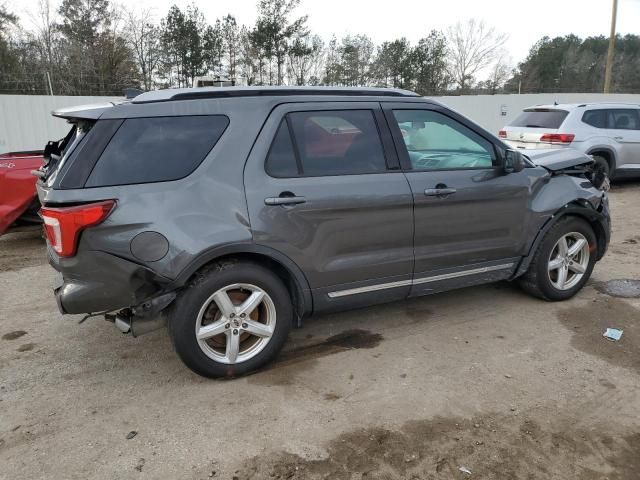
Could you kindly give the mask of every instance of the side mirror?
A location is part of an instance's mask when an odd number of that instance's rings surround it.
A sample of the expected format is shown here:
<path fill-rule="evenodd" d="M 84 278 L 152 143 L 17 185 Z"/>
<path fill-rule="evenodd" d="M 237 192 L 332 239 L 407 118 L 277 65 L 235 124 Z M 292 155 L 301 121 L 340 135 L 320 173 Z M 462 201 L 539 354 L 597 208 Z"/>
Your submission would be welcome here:
<path fill-rule="evenodd" d="M 525 161 L 523 156 L 521 152 L 511 149 L 505 150 L 504 159 L 504 166 L 503 166 L 505 173 L 516 173 L 522 171 L 525 167 Z"/>

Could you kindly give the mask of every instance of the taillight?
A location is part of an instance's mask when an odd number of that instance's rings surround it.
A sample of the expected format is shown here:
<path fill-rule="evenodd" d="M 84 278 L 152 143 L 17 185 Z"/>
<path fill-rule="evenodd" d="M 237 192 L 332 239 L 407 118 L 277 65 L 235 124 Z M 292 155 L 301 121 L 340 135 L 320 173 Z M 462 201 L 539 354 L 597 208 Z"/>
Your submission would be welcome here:
<path fill-rule="evenodd" d="M 507 138 L 507 134 L 505 130 L 501 130 L 498 132 L 498 136 L 501 138 Z"/>
<path fill-rule="evenodd" d="M 543 134 L 539 141 L 553 144 L 570 144 L 574 140 L 575 136 L 574 134 L 554 133 Z"/>
<path fill-rule="evenodd" d="M 78 236 L 83 229 L 96 225 L 104 221 L 113 209 L 116 203 L 113 199 L 99 202 L 70 207 L 62 207 L 58 208 L 42 207 L 40 213 L 43 219 L 45 232 L 48 240 L 51 246 L 58 255 L 62 257 L 69 257 L 74 256 L 76 252 Z"/>

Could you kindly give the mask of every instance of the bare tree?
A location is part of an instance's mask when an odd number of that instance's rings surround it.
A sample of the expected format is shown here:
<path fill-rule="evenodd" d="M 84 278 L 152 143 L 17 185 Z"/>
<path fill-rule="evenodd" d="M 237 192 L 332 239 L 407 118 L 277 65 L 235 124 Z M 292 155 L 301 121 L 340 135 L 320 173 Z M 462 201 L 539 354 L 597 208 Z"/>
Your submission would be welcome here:
<path fill-rule="evenodd" d="M 11 24 L 18 24 L 18 17 L 14 14 L 8 10 L 8 8 L 4 2 L 0 2 L 0 35 L 3 35 L 5 30 Z"/>
<path fill-rule="evenodd" d="M 40 52 L 41 57 L 47 68 L 56 63 L 54 56 L 57 28 L 56 30 L 57 19 L 56 10 L 52 8 L 50 0 L 38 0 L 37 11 L 35 15 L 30 15 L 33 23 L 35 27 L 34 34 L 36 40 L 36 44 Z"/>
<path fill-rule="evenodd" d="M 513 67 L 511 58 L 503 51 L 502 54 L 498 56 L 494 63 L 491 67 L 490 76 L 488 80 L 489 93 L 493 95 L 503 88 L 506 82 L 509 78 Z"/>
<path fill-rule="evenodd" d="M 459 22 L 448 29 L 449 52 L 450 62 L 450 73 L 462 94 L 473 81 L 475 75 L 495 61 L 507 39 L 506 35 L 498 32 L 492 27 L 487 26 L 484 22 L 471 19 L 464 23 Z"/>
<path fill-rule="evenodd" d="M 145 90 L 151 90 L 154 85 L 154 79 L 161 62 L 160 32 L 156 25 L 154 17 L 150 9 L 146 9 L 139 12 L 131 10 L 127 11 L 126 33 L 126 37 L 134 55 L 136 63 L 141 75 L 141 79 Z"/>

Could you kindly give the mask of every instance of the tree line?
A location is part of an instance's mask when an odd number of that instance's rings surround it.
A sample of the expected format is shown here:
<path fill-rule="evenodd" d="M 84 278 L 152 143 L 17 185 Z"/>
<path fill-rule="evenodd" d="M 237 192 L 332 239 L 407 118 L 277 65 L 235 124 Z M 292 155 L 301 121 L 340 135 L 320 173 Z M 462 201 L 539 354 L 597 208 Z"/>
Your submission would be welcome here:
<path fill-rule="evenodd" d="M 183 9 L 175 5 L 159 20 L 148 10 L 127 9 L 107 0 L 64 0 L 56 10 L 48 0 L 40 0 L 37 13 L 27 22 L 0 3 L 0 93 L 75 95 L 120 95 L 126 87 L 149 89 L 192 86 L 196 77 L 211 76 L 245 85 L 302 85 L 369 86 L 404 88 L 426 95 L 517 92 L 572 91 L 581 92 L 602 91 L 607 44 L 606 37 L 579 38 L 573 35 L 551 39 L 546 37 L 536 43 L 525 60 L 514 67 L 506 52 L 507 37 L 481 21 L 460 22 L 443 30 L 433 30 L 413 44 L 404 37 L 376 45 L 367 35 L 334 36 L 326 41 L 308 28 L 308 17 L 296 14 L 301 0 L 258 0 L 257 19 L 254 25 L 242 25 L 231 15 L 222 16 L 210 24 L 195 3 Z M 627 35 L 616 42 L 613 92 L 640 92 L 640 36 Z"/>

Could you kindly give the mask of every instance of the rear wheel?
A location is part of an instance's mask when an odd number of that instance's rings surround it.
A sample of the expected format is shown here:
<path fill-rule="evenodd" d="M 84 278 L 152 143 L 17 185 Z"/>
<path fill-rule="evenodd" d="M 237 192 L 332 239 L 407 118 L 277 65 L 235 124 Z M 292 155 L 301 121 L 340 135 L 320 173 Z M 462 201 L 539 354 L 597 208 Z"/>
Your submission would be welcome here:
<path fill-rule="evenodd" d="M 293 309 L 288 291 L 278 276 L 258 265 L 249 263 L 230 262 L 218 265 L 197 275 L 195 279 L 176 300 L 169 317 L 169 329 L 177 353 L 187 366 L 195 372 L 206 377 L 231 377 L 244 374 L 263 366 L 276 356 L 285 342 L 293 321 Z"/>
<path fill-rule="evenodd" d="M 546 234 L 534 256 L 527 272 L 520 280 L 521 287 L 529 293 L 540 298 L 553 301 L 568 299 L 575 295 L 589 279 L 595 263 L 596 238 L 592 228 L 586 221 L 575 217 L 568 217 L 557 222 Z"/>

